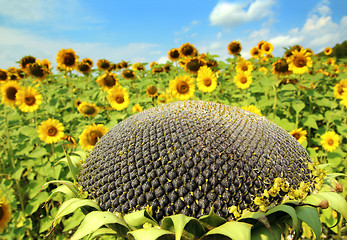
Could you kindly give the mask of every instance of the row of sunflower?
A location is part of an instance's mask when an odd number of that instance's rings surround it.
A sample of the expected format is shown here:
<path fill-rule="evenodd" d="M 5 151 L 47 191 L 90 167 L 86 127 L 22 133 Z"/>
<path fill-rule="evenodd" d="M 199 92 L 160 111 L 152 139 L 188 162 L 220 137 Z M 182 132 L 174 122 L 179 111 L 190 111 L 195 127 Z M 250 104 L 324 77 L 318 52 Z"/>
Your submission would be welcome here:
<path fill-rule="evenodd" d="M 50 180 L 71 178 L 68 169 L 56 160 L 65 157 L 64 151 L 82 154 L 91 150 L 102 136 L 117 123 L 137 112 L 165 103 L 179 100 L 198 99 L 213 101 L 237 106 L 268 118 L 287 130 L 307 149 L 313 160 L 322 163 L 329 163 L 331 172 L 344 172 L 346 168 L 346 147 L 347 127 L 346 123 L 347 89 L 346 63 L 329 57 L 333 49 L 325 48 L 326 57 L 321 58 L 314 54 L 312 50 L 296 45 L 286 49 L 282 57 L 272 56 L 273 46 L 270 42 L 261 41 L 249 51 L 252 57 L 247 60 L 241 57 L 242 44 L 237 41 L 233 41 L 226 47 L 231 57 L 223 61 L 216 60 L 217 56 L 206 53 L 200 53 L 193 44 L 187 43 L 172 49 L 168 53 L 169 60 L 166 64 L 150 63 L 132 63 L 124 61 L 113 63 L 106 59 L 98 59 L 95 69 L 93 60 L 89 58 L 80 59 L 73 49 L 63 49 L 58 52 L 56 60 L 57 66 L 54 72 L 48 59 L 39 60 L 32 56 L 25 56 L 19 62 L 19 68 L 0 69 L 1 94 L 3 115 L 1 119 L 2 146 L 1 150 L 0 219 L 0 236 L 37 239 L 47 233 L 63 196 L 55 195 L 53 203 L 40 208 L 47 198 L 44 191 L 36 195 L 43 184 Z M 76 225 L 77 220 L 72 218 L 60 224 L 60 232 L 56 231 L 52 239 L 65 239 Z M 329 214 L 324 221 L 329 224 Z"/>

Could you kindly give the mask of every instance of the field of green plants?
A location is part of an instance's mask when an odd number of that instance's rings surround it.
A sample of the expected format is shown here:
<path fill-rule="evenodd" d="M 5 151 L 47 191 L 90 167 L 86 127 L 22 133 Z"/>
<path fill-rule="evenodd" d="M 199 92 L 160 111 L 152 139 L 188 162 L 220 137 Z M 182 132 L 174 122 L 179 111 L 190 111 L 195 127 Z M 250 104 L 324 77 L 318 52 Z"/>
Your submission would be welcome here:
<path fill-rule="evenodd" d="M 293 135 L 307 151 L 315 164 L 325 171 L 328 176 L 339 181 L 334 181 L 329 190 L 347 200 L 347 181 L 345 176 L 347 165 L 347 59 L 337 59 L 329 56 L 333 49 L 326 47 L 324 56 L 319 56 L 310 50 L 298 45 L 283 49 L 283 57 L 274 57 L 271 53 L 273 49 L 271 43 L 262 41 L 252 49 L 250 59 L 243 59 L 240 54 L 242 44 L 233 40 L 225 49 L 231 54 L 229 59 L 220 60 L 212 53 L 200 53 L 190 42 L 168 51 L 169 60 L 166 64 L 150 63 L 133 63 L 125 61 L 114 63 L 108 59 L 98 59 L 95 64 L 90 58 L 81 59 L 73 49 L 63 49 L 58 52 L 54 64 L 44 59 L 40 60 L 32 56 L 25 56 L 8 69 L 0 69 L 1 99 L 0 133 L 1 138 L 0 157 L 0 239 L 54 239 L 66 239 L 72 236 L 85 218 L 85 214 L 79 209 L 56 218 L 59 207 L 71 198 L 71 189 L 82 190 L 73 183 L 81 165 L 100 138 L 115 125 L 133 114 L 162 104 L 189 99 L 210 101 L 239 107 L 263 116 L 275 123 Z M 347 236 L 346 220 L 347 214 L 342 200 L 328 208 L 318 208 L 321 225 L 300 224 L 300 239 L 313 239 L 316 233 L 321 233 L 322 239 L 340 239 Z M 55 227 L 51 233 L 53 220 Z"/>

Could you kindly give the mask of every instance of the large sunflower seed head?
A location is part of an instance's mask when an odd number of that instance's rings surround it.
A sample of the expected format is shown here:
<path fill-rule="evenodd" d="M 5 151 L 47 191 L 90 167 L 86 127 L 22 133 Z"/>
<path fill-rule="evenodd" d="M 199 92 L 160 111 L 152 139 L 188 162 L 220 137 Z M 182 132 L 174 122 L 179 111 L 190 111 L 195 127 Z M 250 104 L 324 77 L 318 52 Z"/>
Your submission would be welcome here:
<path fill-rule="evenodd" d="M 256 211 L 272 204 L 278 204 L 285 198 L 297 199 L 312 192 L 315 181 L 312 173 L 311 160 L 304 148 L 287 132 L 265 118 L 239 108 L 221 104 L 203 101 L 183 101 L 161 105 L 136 114 L 119 123 L 101 138 L 87 159 L 80 173 L 79 183 L 89 194 L 89 198 L 95 199 L 103 210 L 124 213 L 124 214 L 148 207 L 152 207 L 153 217 L 160 221 L 164 216 L 182 213 L 196 218 L 209 213 L 212 208 L 219 215 L 228 219 L 235 219 L 244 211 Z"/>

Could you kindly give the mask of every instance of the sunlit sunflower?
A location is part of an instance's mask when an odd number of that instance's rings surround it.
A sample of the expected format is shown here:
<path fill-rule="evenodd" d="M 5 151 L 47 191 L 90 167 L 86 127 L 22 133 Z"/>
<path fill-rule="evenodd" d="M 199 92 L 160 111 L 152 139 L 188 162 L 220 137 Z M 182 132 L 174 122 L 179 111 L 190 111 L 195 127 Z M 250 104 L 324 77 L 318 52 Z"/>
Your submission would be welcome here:
<path fill-rule="evenodd" d="M 284 58 L 288 58 L 292 55 L 294 50 L 296 50 L 300 52 L 303 48 L 301 45 L 293 45 L 290 49 L 286 50 L 284 54 Z"/>
<path fill-rule="evenodd" d="M 137 71 L 141 71 L 145 70 L 145 69 L 144 65 L 140 62 L 138 63 L 136 63 L 132 64 L 132 70 Z"/>
<path fill-rule="evenodd" d="M 237 62 L 236 66 L 235 68 L 237 72 L 245 72 L 249 74 L 253 71 L 254 66 L 253 66 L 252 62 L 246 60 L 242 58 L 240 58 Z"/>
<path fill-rule="evenodd" d="M 135 73 L 134 71 L 129 69 L 126 69 L 122 71 L 122 77 L 125 79 L 135 79 L 136 77 Z"/>
<path fill-rule="evenodd" d="M 27 69 L 27 73 L 31 76 L 41 81 L 44 80 L 48 73 L 48 71 L 47 67 L 43 65 L 41 61 L 37 59 L 35 63 L 30 64 Z"/>
<path fill-rule="evenodd" d="M 178 61 L 180 57 L 180 50 L 176 48 L 172 49 L 168 52 L 168 58 L 172 61 Z"/>
<path fill-rule="evenodd" d="M 121 60 L 120 67 L 123 68 L 128 68 L 129 67 L 128 62 L 127 62 L 123 60 L 122 62 Z"/>
<path fill-rule="evenodd" d="M 36 58 L 32 56 L 28 55 L 29 56 L 24 56 L 20 61 L 20 66 L 23 71 L 26 71 L 29 65 L 36 62 Z"/>
<path fill-rule="evenodd" d="M 324 150 L 331 152 L 335 150 L 339 145 L 339 135 L 337 134 L 333 131 L 329 131 L 325 133 L 321 136 L 321 142 L 320 142 Z"/>
<path fill-rule="evenodd" d="M 269 53 L 270 55 L 273 50 L 273 46 L 272 44 L 268 42 L 264 42 L 261 46 L 261 50 L 264 54 L 268 55 Z"/>
<path fill-rule="evenodd" d="M 78 58 L 79 58 L 76 54 L 74 50 L 70 49 L 61 49 L 57 54 L 56 60 L 58 65 L 58 68 L 61 70 L 70 71 L 74 70 L 78 62 Z"/>
<path fill-rule="evenodd" d="M 266 74 L 268 73 L 268 69 L 267 68 L 263 66 L 264 67 L 261 67 L 257 70 L 260 72 L 264 72 L 262 73 Z"/>
<path fill-rule="evenodd" d="M 158 65 L 158 63 L 153 61 L 154 62 L 151 62 L 149 66 L 150 66 L 151 70 L 154 66 Z"/>
<path fill-rule="evenodd" d="M 38 130 L 39 138 L 43 141 L 48 144 L 53 143 L 55 143 L 62 139 L 64 136 L 64 127 L 57 119 L 49 118 L 48 120 L 41 122 L 42 123 L 38 126 Z"/>
<path fill-rule="evenodd" d="M 234 56 L 239 55 L 242 49 L 241 43 L 238 41 L 232 41 L 228 44 L 227 49 L 229 53 L 229 54 L 234 55 Z"/>
<path fill-rule="evenodd" d="M 298 128 L 300 129 L 295 129 L 289 132 L 301 145 L 306 139 L 307 141 L 307 131 L 302 129 L 303 128 Z"/>
<path fill-rule="evenodd" d="M 0 84 L 6 82 L 8 79 L 9 81 L 9 76 L 7 70 L 3 69 L 0 69 Z"/>
<path fill-rule="evenodd" d="M 79 72 L 83 74 L 87 74 L 91 73 L 93 65 L 93 61 L 89 58 L 85 58 L 81 60 L 82 61 L 78 63 L 76 69 Z"/>
<path fill-rule="evenodd" d="M 24 112 L 33 112 L 37 110 L 38 109 L 42 102 L 42 96 L 38 91 L 37 89 L 32 87 L 27 87 L 29 88 L 23 88 L 19 89 L 16 95 L 16 104 L 21 111 Z"/>
<path fill-rule="evenodd" d="M 186 44 L 182 44 L 179 49 L 179 55 L 183 57 L 192 57 L 197 56 L 198 53 L 196 47 L 195 49 L 194 45 L 189 43 L 184 43 Z"/>
<path fill-rule="evenodd" d="M 347 87 L 347 79 L 343 79 L 341 80 L 335 84 L 334 89 L 334 97 L 337 99 L 342 99 L 342 95 L 343 95 L 345 91 L 344 91 Z"/>
<path fill-rule="evenodd" d="M 96 64 L 98 69 L 102 71 L 106 71 L 110 69 L 111 65 L 111 64 L 108 60 L 104 59 L 100 59 L 96 62 L 98 63 Z"/>
<path fill-rule="evenodd" d="M 79 143 L 85 150 L 89 150 L 93 148 L 102 136 L 104 136 L 108 130 L 107 127 L 102 124 L 97 124 L 99 125 L 94 124 L 92 125 L 87 125 L 79 137 Z"/>
<path fill-rule="evenodd" d="M 77 110 L 86 117 L 93 117 L 98 114 L 99 110 L 99 109 L 96 104 L 93 103 L 83 102 L 79 104 Z"/>
<path fill-rule="evenodd" d="M 109 90 L 118 84 L 117 75 L 113 73 L 109 72 L 106 73 L 98 77 L 96 81 L 99 86 L 100 86 L 102 90 L 107 91 Z"/>
<path fill-rule="evenodd" d="M 50 75 L 51 71 L 51 62 L 47 59 L 42 59 L 41 64 L 42 66 L 46 68 L 47 73 L 49 73 Z"/>
<path fill-rule="evenodd" d="M 324 54 L 326 55 L 330 55 L 333 51 L 333 49 L 329 47 L 326 47 L 324 50 Z"/>
<path fill-rule="evenodd" d="M 174 79 L 169 82 L 169 88 L 172 95 L 174 97 L 177 99 L 182 100 L 187 100 L 193 97 L 195 90 L 194 79 L 187 75 L 181 75 L 183 76 L 178 76 Z"/>
<path fill-rule="evenodd" d="M 19 83 L 15 81 L 6 81 L 1 87 L 1 89 L 2 103 L 13 107 L 16 103 L 16 100 L 17 94 L 21 87 Z"/>
<path fill-rule="evenodd" d="M 197 81 L 197 87 L 200 91 L 205 92 L 211 92 L 215 90 L 217 86 L 217 78 L 210 68 L 206 66 L 204 66 L 199 69 L 196 81 Z"/>
<path fill-rule="evenodd" d="M 210 68 L 211 70 L 216 71 L 218 67 L 218 62 L 214 59 L 209 58 L 208 60 L 207 58 L 206 65 L 206 66 Z"/>
<path fill-rule="evenodd" d="M 249 105 L 247 106 L 243 106 L 242 109 L 256 114 L 260 116 L 262 116 L 261 110 L 259 109 L 254 105 Z"/>
<path fill-rule="evenodd" d="M 112 108 L 119 111 L 125 109 L 129 104 L 129 96 L 125 88 L 124 88 L 120 86 L 116 86 L 109 90 L 108 92 L 107 99 L 110 104 Z"/>
<path fill-rule="evenodd" d="M 326 65 L 334 66 L 336 62 L 335 58 L 330 57 L 330 59 L 329 57 L 325 63 L 326 63 Z"/>
<path fill-rule="evenodd" d="M 251 47 L 250 53 L 252 58 L 259 59 L 261 56 L 261 50 L 258 49 L 258 47 L 253 47 L 252 49 Z"/>
<path fill-rule="evenodd" d="M 185 66 L 185 70 L 193 74 L 197 74 L 197 73 L 200 68 L 201 67 L 205 65 L 207 63 L 204 60 L 197 57 L 195 57 L 187 59 Z"/>
<path fill-rule="evenodd" d="M 305 49 L 303 49 L 299 51 L 296 50 L 292 51 L 292 55 L 287 59 L 289 70 L 293 72 L 295 74 L 302 74 L 308 72 L 309 72 L 309 67 L 312 67 L 312 61 L 310 53 L 307 53 Z"/>
<path fill-rule="evenodd" d="M 289 70 L 289 66 L 287 60 L 282 58 L 272 64 L 273 68 L 272 69 L 272 74 L 280 76 L 290 75 L 293 72 Z"/>
<path fill-rule="evenodd" d="M 152 85 L 151 85 L 147 87 L 146 92 L 148 96 L 154 98 L 152 97 L 158 96 L 158 91 L 157 87 L 156 87 Z"/>
<path fill-rule="evenodd" d="M 158 73 L 164 72 L 164 70 L 163 66 L 160 66 L 158 65 L 154 67 L 151 69 L 151 72 L 155 74 Z"/>
<path fill-rule="evenodd" d="M 1 196 L 2 193 L 0 191 L 0 234 L 6 229 L 8 224 L 10 221 L 12 216 L 11 211 L 10 205 L 5 196 Z"/>
<path fill-rule="evenodd" d="M 346 108 L 347 106 L 347 88 L 344 88 L 344 91 L 342 95 L 340 103 L 344 105 Z"/>
<path fill-rule="evenodd" d="M 249 88 L 253 81 L 251 75 L 244 72 L 239 72 L 235 75 L 234 80 L 234 81 L 238 88 L 245 89 Z"/>
<path fill-rule="evenodd" d="M 137 104 L 134 104 L 132 107 L 132 113 L 135 113 L 143 111 L 143 107 L 142 109 L 141 105 Z"/>
<path fill-rule="evenodd" d="M 168 63 L 163 66 L 164 72 L 168 73 L 168 71 L 169 73 L 171 69 L 171 65 L 172 64 Z"/>

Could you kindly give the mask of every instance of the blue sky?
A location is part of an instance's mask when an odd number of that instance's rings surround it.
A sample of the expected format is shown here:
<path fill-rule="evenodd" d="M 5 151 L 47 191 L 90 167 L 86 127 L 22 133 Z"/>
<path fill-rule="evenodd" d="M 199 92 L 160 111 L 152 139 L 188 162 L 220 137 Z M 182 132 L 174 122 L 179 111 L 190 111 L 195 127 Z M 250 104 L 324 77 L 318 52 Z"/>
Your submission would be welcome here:
<path fill-rule="evenodd" d="M 308 47 L 317 52 L 322 50 L 327 46 L 333 47 L 336 43 L 340 43 L 347 39 L 347 0 L 250 0 L 246 1 L 178 0 L 173 1 L 151 0 L 94 1 L 89 0 L 0 0 L 0 59 L 0 67 L 5 69 L 11 66 L 18 66 L 16 62 L 26 55 L 32 55 L 39 59 L 50 59 L 54 68 L 56 64 L 55 59 L 58 51 L 63 48 L 73 48 L 80 59 L 88 57 L 96 61 L 102 57 L 115 63 L 125 60 L 131 63 L 138 62 L 167 62 L 167 52 L 172 48 L 176 48 L 185 43 L 189 42 L 195 45 L 200 53 L 205 52 L 218 55 L 220 60 L 224 60 L 229 57 L 226 47 L 230 41 L 239 40 L 243 48 L 241 55 L 246 58 L 250 57 L 249 50 L 262 40 L 271 42 L 274 46 L 274 56 L 282 56 L 283 48 L 296 44 Z"/>

